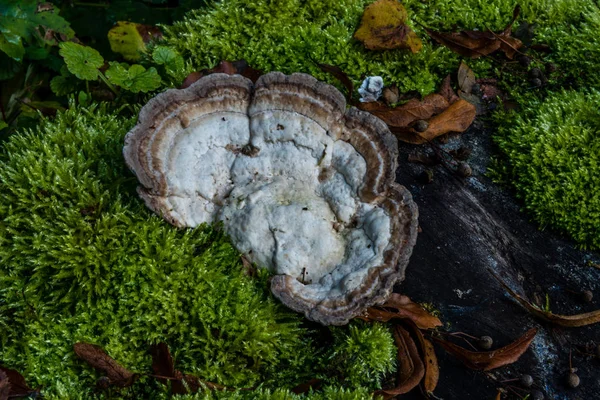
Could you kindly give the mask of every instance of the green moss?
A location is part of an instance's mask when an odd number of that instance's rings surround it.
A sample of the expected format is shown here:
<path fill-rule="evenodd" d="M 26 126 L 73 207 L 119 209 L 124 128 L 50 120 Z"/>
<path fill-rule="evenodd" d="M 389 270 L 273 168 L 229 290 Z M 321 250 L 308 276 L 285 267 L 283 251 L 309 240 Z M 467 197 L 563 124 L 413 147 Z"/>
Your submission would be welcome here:
<path fill-rule="evenodd" d="M 564 91 L 550 94 L 544 101 L 531 100 L 518 114 L 512 113 L 499 115 L 500 129 L 495 139 L 507 156 L 507 164 L 497 164 L 493 172 L 513 184 L 519 197 L 524 200 L 525 206 L 543 228 L 550 227 L 566 232 L 584 247 L 600 249 L 600 162 L 600 92 L 592 91 L 588 94 L 572 91 Z M 505 168 L 496 168 L 500 165 Z"/>
<path fill-rule="evenodd" d="M 316 66 L 314 61 L 339 66 L 358 84 L 365 75 L 381 75 L 386 84 L 396 83 L 402 92 L 416 90 L 424 94 L 433 92 L 446 74 L 455 72 L 460 58 L 447 49 L 432 42 L 416 22 L 437 30 L 484 29 L 502 30 L 510 20 L 516 3 L 511 0 L 470 0 L 460 1 L 433 0 L 425 2 L 418 0 L 402 1 L 409 11 L 410 23 L 421 38 L 425 39 L 423 50 L 417 54 L 399 50 L 381 52 L 367 51 L 352 36 L 358 26 L 364 8 L 372 0 L 308 0 L 261 0 L 250 2 L 239 0 L 229 0 L 216 3 L 210 10 L 191 12 L 185 20 L 165 29 L 165 44 L 179 51 L 188 62 L 188 70 L 196 70 L 213 66 L 221 60 L 245 59 L 254 67 L 267 71 L 278 70 L 285 73 L 305 72 L 335 84 L 335 80 Z M 582 44 L 587 54 L 594 55 L 598 48 L 596 21 L 597 7 L 592 0 L 527 0 L 520 2 L 522 9 L 520 20 L 537 24 L 538 39 L 561 51 L 572 36 Z M 489 58 L 468 62 L 479 75 L 489 74 L 494 64 Z M 564 64 L 570 73 L 579 64 L 566 52 L 562 55 L 549 59 Z M 590 77 L 600 57 L 584 56 Z"/>
<path fill-rule="evenodd" d="M 90 398 L 98 395 L 93 388 L 97 373 L 74 355 L 72 347 L 75 342 L 84 341 L 100 345 L 114 358 L 131 370 L 140 373 L 150 373 L 149 345 L 162 341 L 168 343 L 179 369 L 207 380 L 234 387 L 289 388 L 317 376 L 326 377 L 329 384 L 363 390 L 353 383 L 343 383 L 338 376 L 348 376 L 353 365 L 347 363 L 328 373 L 329 350 L 314 342 L 315 332 L 301 326 L 301 318 L 275 301 L 268 292 L 267 275 L 262 272 L 259 279 L 251 279 L 244 274 L 238 254 L 221 232 L 209 227 L 185 230 L 176 229 L 148 211 L 136 194 L 137 179 L 127 170 L 121 155 L 123 138 L 135 121 L 109 115 L 104 107 L 78 108 L 72 107 L 52 120 L 44 120 L 39 129 L 14 135 L 5 143 L 0 158 L 0 288 L 0 359 L 3 364 L 22 372 L 31 386 L 44 388 L 44 393 L 51 398 Z M 389 356 L 379 358 L 383 350 L 393 348 L 393 340 L 383 327 L 353 325 L 349 328 L 336 328 L 337 341 L 354 345 L 335 347 L 340 358 L 365 360 L 361 369 L 370 378 L 358 382 L 370 387 L 378 386 L 381 373 L 391 369 Z M 113 393 L 113 397 L 162 398 L 167 391 L 152 379 L 145 377 L 131 388 Z M 363 341 L 376 339 L 377 349 Z"/>

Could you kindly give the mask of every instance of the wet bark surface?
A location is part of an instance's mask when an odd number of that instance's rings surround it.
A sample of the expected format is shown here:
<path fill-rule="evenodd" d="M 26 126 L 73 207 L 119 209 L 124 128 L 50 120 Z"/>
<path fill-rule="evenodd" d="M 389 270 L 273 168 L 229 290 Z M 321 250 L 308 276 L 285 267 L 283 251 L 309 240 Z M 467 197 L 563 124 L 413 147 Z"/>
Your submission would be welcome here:
<path fill-rule="evenodd" d="M 485 174 L 491 155 L 496 154 L 489 130 L 472 128 L 460 137 L 451 138 L 445 147 L 469 146 L 473 151 L 468 161 L 474 171 L 472 176 L 462 179 L 441 165 L 430 167 L 406 161 L 410 153 L 427 150 L 427 145 L 417 146 L 401 144 L 400 167 L 397 172 L 397 181 L 408 187 L 419 207 L 420 234 L 408 267 L 405 281 L 395 291 L 403 293 L 420 303 L 428 303 L 438 310 L 447 330 L 464 332 L 477 337 L 488 335 L 494 339 L 493 348 L 503 346 L 518 338 L 531 327 L 539 327 L 539 333 L 530 348 L 517 363 L 487 373 L 471 371 L 437 345 L 436 350 L 440 364 L 440 381 L 434 395 L 444 399 L 495 399 L 499 388 L 506 389 L 508 399 L 524 398 L 532 390 L 542 391 L 547 399 L 600 399 L 600 358 L 582 354 L 586 352 L 594 354 L 596 345 L 600 344 L 600 324 L 579 328 L 560 328 L 537 320 L 508 295 L 489 272 L 494 271 L 516 292 L 542 305 L 548 296 L 552 313 L 575 314 L 600 309 L 600 270 L 589 264 L 600 261 L 599 253 L 581 251 L 568 239 L 559 233 L 540 229 L 527 213 L 521 210 L 522 205 L 507 188 L 496 185 Z M 570 351 L 572 355 L 572 364 L 582 383 L 575 389 L 567 387 Z M 535 379 L 532 389 L 523 389 L 518 382 L 500 382 L 529 374 Z M 419 176 L 427 167 L 434 171 L 433 182 L 426 185 Z M 595 295 L 591 302 L 584 302 L 580 293 L 590 289 Z M 402 398 L 424 398 L 416 390 Z"/>

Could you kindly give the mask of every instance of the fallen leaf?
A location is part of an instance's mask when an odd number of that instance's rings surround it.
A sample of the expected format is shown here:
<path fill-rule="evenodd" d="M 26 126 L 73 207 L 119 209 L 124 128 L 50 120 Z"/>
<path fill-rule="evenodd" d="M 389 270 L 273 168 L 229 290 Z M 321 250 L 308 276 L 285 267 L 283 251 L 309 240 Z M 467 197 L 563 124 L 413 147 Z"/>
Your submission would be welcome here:
<path fill-rule="evenodd" d="M 314 62 L 321 70 L 330 74 L 340 81 L 347 91 L 346 97 L 349 103 L 351 102 L 352 96 L 354 92 L 354 85 L 352 81 L 344 71 L 339 67 L 332 65 L 320 63 Z"/>
<path fill-rule="evenodd" d="M 497 396 L 496 394 L 495 400 L 501 400 L 501 398 L 502 392 L 500 391 L 498 391 Z"/>
<path fill-rule="evenodd" d="M 99 346 L 87 343 L 79 342 L 74 345 L 74 350 L 77 355 L 93 367 L 102 372 L 109 378 L 111 384 L 120 387 L 128 387 L 132 385 L 138 376 L 122 366 L 112 358 Z"/>
<path fill-rule="evenodd" d="M 502 98 L 504 93 L 500 90 L 497 85 L 497 80 L 493 78 L 484 78 L 482 79 L 478 79 L 477 82 L 479 84 L 482 95 L 482 100 L 493 100 L 498 97 Z"/>
<path fill-rule="evenodd" d="M 464 61 L 462 60 L 457 73 L 458 83 L 460 90 L 466 93 L 471 93 L 474 86 L 476 82 L 475 75 L 474 73 Z"/>
<path fill-rule="evenodd" d="M 473 58 L 477 58 L 488 55 L 498 50 L 503 51 L 509 59 L 513 58 L 516 52 L 522 45 L 521 41 L 511 36 L 512 25 L 520 13 L 520 7 L 517 5 L 514 10 L 512 20 L 503 31 L 499 33 L 495 33 L 489 30 L 483 31 L 476 30 L 456 32 L 439 32 L 424 28 L 431 38 L 455 52 L 463 56 Z"/>
<path fill-rule="evenodd" d="M 199 379 L 198 377 L 188 374 L 183 375 L 183 379 L 187 385 L 191 393 L 195 393 L 205 389 L 212 390 L 225 390 L 226 387 L 215 383 Z M 249 390 L 247 389 L 239 389 L 242 390 Z"/>
<path fill-rule="evenodd" d="M 358 108 L 364 111 L 367 111 L 384 121 L 389 126 L 406 127 L 414 122 L 418 120 L 426 120 L 430 118 L 434 115 L 443 111 L 448 107 L 448 102 L 439 94 L 434 93 L 426 96 L 421 101 L 417 99 L 412 99 L 400 106 L 391 108 L 380 102 L 359 103 Z"/>
<path fill-rule="evenodd" d="M 429 340 L 425 339 L 422 333 L 414 323 L 407 324 L 411 329 L 413 336 L 417 338 L 418 343 L 420 347 L 420 351 L 425 367 L 425 374 L 423 380 L 423 386 L 426 393 L 432 393 L 435 389 L 439 380 L 439 367 L 437 358 L 433 344 Z"/>
<path fill-rule="evenodd" d="M 410 49 L 414 54 L 422 49 L 422 42 L 410 27 L 406 25 L 407 17 L 407 12 L 401 3 L 395 0 L 378 0 L 365 8 L 360 25 L 353 37 L 363 43 L 368 50 L 385 50 L 401 48 Z"/>
<path fill-rule="evenodd" d="M 24 378 L 18 371 L 0 366 L 0 400 L 3 400 L 14 397 L 27 396 L 35 392 L 27 384 Z"/>
<path fill-rule="evenodd" d="M 475 352 L 466 349 L 453 343 L 440 338 L 433 337 L 433 340 L 439 344 L 447 351 L 457 358 L 469 368 L 476 370 L 487 371 L 516 362 L 527 349 L 537 333 L 537 328 L 532 328 L 515 341 L 508 345 L 496 350 L 484 352 Z"/>
<path fill-rule="evenodd" d="M 151 347 L 151 353 L 153 362 L 152 365 L 152 369 L 158 381 L 168 386 L 168 381 L 171 380 L 171 386 L 172 394 L 187 394 L 188 392 L 182 381 L 184 375 L 179 371 L 175 370 L 173 360 L 168 347 L 166 343 L 162 342 Z"/>
<path fill-rule="evenodd" d="M 407 393 L 418 385 L 423 378 L 425 373 L 425 369 L 415 343 L 408 332 L 402 326 L 395 325 L 393 334 L 396 345 L 398 348 L 398 353 L 397 357 L 398 363 L 398 376 L 397 385 L 394 389 L 379 390 L 375 392 L 374 396 L 381 396 L 385 399 L 390 399 L 398 395 Z"/>
<path fill-rule="evenodd" d="M 442 84 L 438 92 L 441 96 L 445 98 L 449 105 L 450 104 L 451 104 L 458 100 L 459 98 L 452 87 L 451 86 L 451 76 L 450 74 L 446 76 L 446 77 L 442 82 Z"/>
<path fill-rule="evenodd" d="M 463 99 L 459 99 L 442 112 L 428 120 L 428 128 L 423 132 L 418 132 L 411 127 L 402 128 L 390 126 L 390 131 L 396 135 L 399 139 L 409 143 L 417 144 L 421 144 L 431 140 L 441 135 L 452 132 L 462 132 L 468 128 L 476 117 L 476 107 L 469 102 Z"/>
<path fill-rule="evenodd" d="M 262 71 L 251 68 L 245 60 L 240 60 L 231 62 L 223 60 L 213 68 L 209 69 L 203 69 L 203 70 L 190 73 L 184 80 L 179 89 L 185 89 L 204 76 L 214 73 L 223 73 L 231 75 L 238 74 L 243 76 L 255 82 L 263 73 Z"/>
<path fill-rule="evenodd" d="M 564 315 L 554 314 L 548 311 L 544 311 L 519 295 L 507 286 L 496 274 L 492 272 L 492 275 L 497 279 L 507 292 L 532 314 L 537 317 L 547 322 L 564 327 L 582 327 L 600 322 L 600 310 L 596 310 L 591 312 L 573 315 Z"/>
<path fill-rule="evenodd" d="M 140 59 L 142 54 L 146 52 L 146 45 L 150 40 L 162 38 L 162 32 L 157 27 L 126 21 L 118 21 L 108 32 L 107 36 L 112 51 L 121 54 L 127 61 L 136 61 Z"/>
<path fill-rule="evenodd" d="M 357 318 L 367 321 L 374 321 L 387 322 L 393 319 L 410 319 L 420 329 L 432 329 L 442 325 L 441 321 L 436 317 L 432 315 L 421 306 L 411 301 L 409 297 L 393 292 L 387 302 L 380 306 L 374 307 L 369 307 L 363 315 Z"/>

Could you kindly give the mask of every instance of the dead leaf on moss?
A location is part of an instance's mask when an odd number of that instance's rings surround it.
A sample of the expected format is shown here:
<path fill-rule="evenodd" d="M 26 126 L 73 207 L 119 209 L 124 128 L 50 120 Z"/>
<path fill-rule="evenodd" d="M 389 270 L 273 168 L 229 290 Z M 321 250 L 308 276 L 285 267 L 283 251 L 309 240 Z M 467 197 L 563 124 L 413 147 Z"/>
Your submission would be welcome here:
<path fill-rule="evenodd" d="M 413 99 L 402 105 L 394 108 L 391 108 L 380 102 L 372 102 L 362 103 L 357 106 L 362 110 L 367 111 L 381 119 L 389 126 L 396 126 L 405 127 L 418 120 L 426 120 L 430 118 L 434 115 L 443 111 L 448 107 L 448 102 L 441 95 L 433 93 L 424 97 L 423 100 Z"/>
<path fill-rule="evenodd" d="M 420 348 L 420 353 L 424 362 L 425 372 L 422 383 L 426 393 L 432 393 L 437 386 L 439 379 L 439 367 L 433 344 L 428 340 L 424 338 L 423 334 L 414 323 L 406 323 L 405 326 L 409 327 L 413 337 L 417 337 L 417 343 Z"/>
<path fill-rule="evenodd" d="M 476 107 L 469 102 L 463 99 L 459 99 L 441 113 L 433 117 L 428 120 L 428 128 L 423 132 L 418 132 L 412 127 L 398 127 L 390 126 L 390 131 L 396 135 L 401 140 L 409 143 L 420 144 L 430 141 L 435 138 L 444 134 L 452 132 L 462 132 L 468 128 L 476 117 Z"/>
<path fill-rule="evenodd" d="M 522 45 L 521 41 L 511 36 L 512 26 L 520 12 L 520 8 L 517 4 L 513 13 L 513 18 L 504 30 L 498 33 L 487 30 L 483 31 L 475 30 L 456 32 L 439 32 L 426 28 L 425 29 L 431 38 L 455 52 L 463 56 L 473 58 L 477 58 L 488 55 L 498 50 L 502 50 L 509 59 L 513 59 L 515 54 Z"/>
<path fill-rule="evenodd" d="M 39 391 L 30 388 L 27 384 L 24 378 L 18 371 L 0 366 L 0 400 L 5 400 L 9 398 L 28 396 Z"/>
<path fill-rule="evenodd" d="M 352 96 L 354 92 L 354 85 L 352 81 L 344 71 L 340 67 L 332 65 L 320 63 L 314 62 L 321 70 L 330 74 L 335 77 L 339 81 L 340 81 L 347 91 L 346 98 L 350 104 L 352 100 Z"/>
<path fill-rule="evenodd" d="M 458 100 L 459 98 L 455 91 L 454 90 L 451 85 L 451 76 L 450 74 L 446 76 L 446 77 L 442 82 L 441 86 L 438 92 L 448 103 L 449 104 L 451 104 Z"/>
<path fill-rule="evenodd" d="M 393 292 L 388 301 L 380 306 L 374 307 L 369 307 L 363 315 L 357 318 L 367 321 L 374 321 L 387 322 L 393 319 L 410 319 L 420 329 L 432 329 L 442 325 L 441 321 L 436 317 L 432 315 L 421 306 L 411 301 L 409 297 Z"/>
<path fill-rule="evenodd" d="M 406 24 L 407 18 L 407 13 L 402 4 L 395 0 L 378 0 L 365 8 L 360 25 L 354 36 L 355 38 L 363 43 L 368 50 L 385 50 L 401 48 L 410 49 L 414 54 L 422 49 L 422 42 L 410 27 Z"/>
<path fill-rule="evenodd" d="M 112 358 L 99 346 L 87 343 L 79 342 L 74 345 L 74 350 L 77 355 L 93 367 L 102 372 L 107 376 L 111 384 L 120 387 L 128 387 L 132 385 L 137 378 L 137 375 L 122 366 Z"/>
<path fill-rule="evenodd" d="M 402 326 L 395 325 L 393 335 L 398 351 L 397 359 L 398 363 L 398 374 L 397 385 L 394 389 L 379 390 L 375 392 L 374 396 L 381 396 L 385 399 L 391 399 L 398 395 L 407 393 L 417 386 L 423 378 L 425 373 L 425 369 L 415 343 L 408 332 Z"/>
<path fill-rule="evenodd" d="M 476 82 L 475 74 L 467 64 L 462 60 L 457 73 L 458 83 L 460 90 L 466 93 L 471 93 L 474 86 Z"/>
<path fill-rule="evenodd" d="M 508 287 L 496 274 L 492 273 L 492 274 L 510 295 L 514 298 L 533 315 L 547 322 L 564 327 L 582 327 L 600 322 L 600 310 L 596 310 L 591 312 L 573 315 L 561 315 L 552 313 L 548 311 L 544 311 L 521 296 Z"/>
<path fill-rule="evenodd" d="M 264 73 L 261 71 L 253 68 L 244 60 L 239 60 L 231 62 L 223 60 L 213 68 L 203 70 L 190 73 L 184 80 L 179 89 L 185 89 L 204 76 L 214 73 L 223 73 L 231 75 L 238 74 L 243 76 L 255 82 Z"/>
<path fill-rule="evenodd" d="M 444 339 L 433 337 L 433 340 L 439 344 L 447 351 L 457 358 L 470 369 L 477 370 L 487 371 L 507 365 L 516 362 L 529 347 L 537 332 L 537 328 L 532 328 L 515 341 L 508 345 L 496 350 L 484 352 L 476 352 L 468 350 Z"/>

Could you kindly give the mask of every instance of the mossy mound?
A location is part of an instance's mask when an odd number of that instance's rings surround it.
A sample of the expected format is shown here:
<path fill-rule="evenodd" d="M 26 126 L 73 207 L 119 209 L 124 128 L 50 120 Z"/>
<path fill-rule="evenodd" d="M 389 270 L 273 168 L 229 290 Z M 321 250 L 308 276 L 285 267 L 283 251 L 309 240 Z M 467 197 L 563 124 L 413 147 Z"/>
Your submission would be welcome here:
<path fill-rule="evenodd" d="M 126 169 L 121 152 L 124 135 L 135 121 L 112 116 L 104 107 L 79 108 L 74 106 L 51 121 L 45 119 L 38 130 L 13 135 L 3 146 L 0 164 L 0 319 L 1 338 L 0 363 L 23 373 L 31 387 L 41 387 L 49 398 L 100 398 L 106 395 L 93 389 L 99 375 L 73 353 L 73 344 L 80 341 L 98 344 L 128 369 L 142 374 L 151 372 L 150 344 L 168 342 L 179 370 L 234 388 L 262 387 L 264 396 L 271 396 L 268 388 L 285 390 L 317 376 L 328 384 L 346 388 L 345 397 L 377 388 L 383 375 L 393 370 L 395 350 L 390 331 L 383 325 L 354 324 L 325 331 L 331 340 L 315 342 L 315 337 L 324 332 L 304 327 L 301 318 L 275 301 L 270 295 L 265 272 L 253 279 L 245 275 L 238 253 L 217 229 L 204 226 L 193 230 L 178 230 L 148 211 L 135 192 L 138 180 Z M 112 398 L 164 398 L 168 390 L 152 378 L 142 377 L 133 387 L 111 394 Z"/>
<path fill-rule="evenodd" d="M 365 51 L 363 45 L 353 38 L 364 9 L 373 0 L 292 0 L 258 1 L 229 0 L 215 3 L 210 9 L 190 12 L 185 20 L 165 29 L 165 43 L 180 52 L 187 61 L 189 71 L 212 67 L 222 60 L 246 59 L 251 66 L 266 71 L 305 72 L 334 84 L 338 84 L 330 75 L 320 70 L 315 62 L 336 65 L 358 84 L 366 75 L 381 75 L 386 85 L 397 84 L 401 92 L 415 90 L 424 95 L 435 91 L 443 78 L 456 70 L 460 58 L 446 48 L 431 42 L 419 23 L 436 30 L 486 29 L 503 30 L 510 20 L 516 3 L 511 0 L 433 0 L 425 2 L 418 0 L 401 1 L 408 11 L 410 25 L 424 41 L 423 49 L 417 55 L 405 50 L 379 51 Z M 549 44 L 553 51 L 547 61 L 559 62 L 567 74 L 574 76 L 593 75 L 600 69 L 600 57 L 591 57 L 597 54 L 599 41 L 594 31 L 598 9 L 592 0 L 526 0 L 519 2 L 522 10 L 519 20 L 536 24 L 536 42 Z M 483 76 L 497 66 L 488 58 L 468 61 L 471 67 Z M 571 55 L 563 50 L 570 40 L 576 40 L 590 57 Z M 586 63 L 577 62 L 584 57 Z"/>
<path fill-rule="evenodd" d="M 497 163 L 495 172 L 509 181 L 517 189 L 517 195 L 523 199 L 526 207 L 543 228 L 553 227 L 566 232 L 584 247 L 600 249 L 600 92 L 592 91 L 588 94 L 572 91 L 564 91 L 550 94 L 544 101 L 532 102 L 517 114 L 511 113 L 501 116 L 500 127 L 496 140 L 507 156 L 507 164 Z"/>

